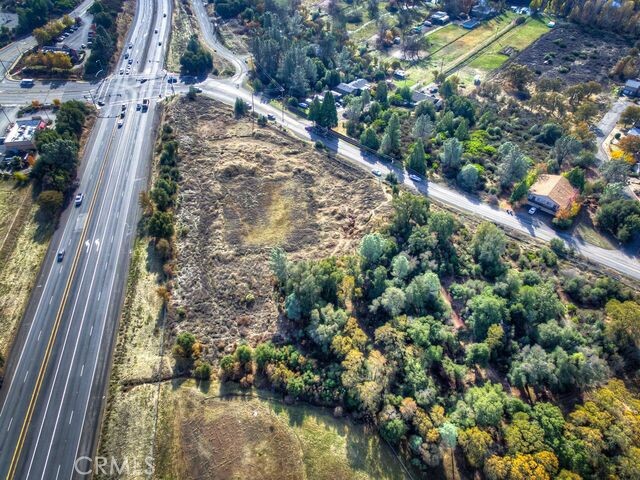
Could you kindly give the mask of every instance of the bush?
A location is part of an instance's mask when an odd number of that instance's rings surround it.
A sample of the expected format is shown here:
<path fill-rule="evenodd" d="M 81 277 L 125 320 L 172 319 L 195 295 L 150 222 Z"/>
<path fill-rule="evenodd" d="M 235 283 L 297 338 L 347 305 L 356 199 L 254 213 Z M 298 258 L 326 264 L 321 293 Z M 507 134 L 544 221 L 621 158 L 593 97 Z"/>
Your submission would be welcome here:
<path fill-rule="evenodd" d="M 193 371 L 193 376 L 197 379 L 207 381 L 210 379 L 211 373 L 211 365 L 206 362 L 202 362 L 198 361 Z"/>
<path fill-rule="evenodd" d="M 58 191 L 54 190 L 45 190 L 38 195 L 37 201 L 39 205 L 40 209 L 46 216 L 51 217 L 55 216 L 61 208 L 63 203 L 64 198 L 62 193 Z"/>

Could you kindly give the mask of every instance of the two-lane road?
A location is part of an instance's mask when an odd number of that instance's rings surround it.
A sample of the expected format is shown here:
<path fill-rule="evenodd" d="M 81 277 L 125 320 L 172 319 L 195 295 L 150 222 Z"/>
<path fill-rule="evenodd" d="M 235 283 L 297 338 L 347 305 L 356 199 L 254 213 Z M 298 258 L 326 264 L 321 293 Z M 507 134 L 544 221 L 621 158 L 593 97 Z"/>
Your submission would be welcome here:
<path fill-rule="evenodd" d="M 162 75 L 165 44 L 168 40 L 171 0 L 139 0 L 129 40 L 132 44 L 131 53 L 147 56 L 150 61 L 133 65 L 133 75 L 115 75 L 100 85 L 99 92 L 107 104 L 100 114 L 88 143 L 81 173 L 80 189 L 86 196 L 81 207 L 69 209 L 62 220 L 62 226 L 54 237 L 38 283 L 7 366 L 7 373 L 1 394 L 0 425 L 0 477 L 23 479 L 50 479 L 80 477 L 94 466 L 87 460 L 76 462 L 76 458 L 91 457 L 97 436 L 112 348 L 127 274 L 130 250 L 137 226 L 139 193 L 145 188 L 154 138 L 155 99 L 147 112 L 138 111 L 135 104 L 143 98 L 157 97 L 158 81 L 136 84 L 136 77 L 143 75 L 154 78 Z M 64 262 L 56 263 L 55 252 L 62 249 L 67 251 Z M 125 105 L 124 126 L 117 125 L 121 104 Z"/>

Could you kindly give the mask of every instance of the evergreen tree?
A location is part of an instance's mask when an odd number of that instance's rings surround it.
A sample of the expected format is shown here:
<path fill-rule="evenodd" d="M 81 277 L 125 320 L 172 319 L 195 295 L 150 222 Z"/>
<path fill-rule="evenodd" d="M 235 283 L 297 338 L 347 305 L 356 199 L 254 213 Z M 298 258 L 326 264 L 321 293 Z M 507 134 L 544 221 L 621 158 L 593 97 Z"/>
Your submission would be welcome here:
<path fill-rule="evenodd" d="M 408 168 L 422 175 L 426 174 L 426 162 L 423 142 L 421 138 L 419 138 L 414 144 L 413 148 L 406 162 Z"/>
<path fill-rule="evenodd" d="M 430 118 L 427 114 L 417 116 L 414 126 L 412 130 L 412 135 L 417 139 L 424 141 L 428 141 L 432 136 L 434 132 L 434 125 Z"/>
<path fill-rule="evenodd" d="M 338 120 L 337 111 L 334 98 L 332 92 L 327 92 L 324 97 L 322 104 L 320 119 L 320 125 L 328 128 L 332 128 L 338 126 Z"/>
<path fill-rule="evenodd" d="M 360 142 L 365 146 L 373 150 L 377 150 L 380 146 L 380 141 L 378 137 L 373 129 L 369 127 L 362 134 L 360 138 Z"/>
<path fill-rule="evenodd" d="M 383 80 L 378 83 L 376 88 L 375 99 L 377 102 L 386 108 L 388 105 L 388 88 L 386 82 Z"/>
<path fill-rule="evenodd" d="M 400 125 L 398 116 L 395 112 L 390 118 L 382 139 L 380 150 L 382 154 L 394 156 L 398 154 L 400 149 Z"/>
<path fill-rule="evenodd" d="M 322 105 L 317 96 L 313 100 L 310 106 L 308 115 L 308 119 L 319 125 L 321 121 Z"/>

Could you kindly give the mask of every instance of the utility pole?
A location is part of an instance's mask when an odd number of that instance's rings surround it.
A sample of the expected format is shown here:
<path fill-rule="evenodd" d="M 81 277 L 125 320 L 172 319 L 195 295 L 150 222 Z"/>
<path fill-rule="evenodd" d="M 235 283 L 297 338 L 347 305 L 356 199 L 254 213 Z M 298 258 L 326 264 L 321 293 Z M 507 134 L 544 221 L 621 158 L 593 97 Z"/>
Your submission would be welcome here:
<path fill-rule="evenodd" d="M 252 117 L 252 134 L 254 133 L 255 127 L 255 116 L 254 97 L 254 93 L 252 89 L 251 95 L 252 101 L 251 99 Z"/>

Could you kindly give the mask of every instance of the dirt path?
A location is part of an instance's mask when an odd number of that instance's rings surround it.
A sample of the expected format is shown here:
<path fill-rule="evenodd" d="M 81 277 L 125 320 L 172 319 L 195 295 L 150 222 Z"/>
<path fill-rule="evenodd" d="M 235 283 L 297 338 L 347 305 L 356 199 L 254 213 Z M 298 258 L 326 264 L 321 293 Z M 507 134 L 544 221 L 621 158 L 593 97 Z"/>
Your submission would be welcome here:
<path fill-rule="evenodd" d="M 443 287 L 440 288 L 441 294 L 451 309 L 451 319 L 454 326 L 457 330 L 466 329 L 466 324 L 452 307 L 452 299 L 448 291 Z"/>

